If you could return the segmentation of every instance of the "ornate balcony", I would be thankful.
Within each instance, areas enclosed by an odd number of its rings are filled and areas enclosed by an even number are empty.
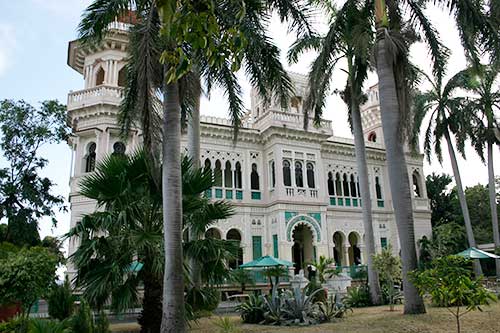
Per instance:
[[[69,93],[68,96],[67,107],[68,111],[79,109],[95,105],[100,105],[105,104],[110,105],[119,106],[123,97],[123,88],[121,87],[101,85],[93,88],[81,90]]]

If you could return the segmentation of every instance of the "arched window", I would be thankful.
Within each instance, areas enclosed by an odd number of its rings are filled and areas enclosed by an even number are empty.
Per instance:
[[[314,164],[312,163],[307,163],[306,165],[307,179],[307,183],[309,188],[315,188],[315,184],[314,169]]]
[[[94,171],[96,162],[96,143],[92,142],[88,146],[87,150],[85,168],[85,172],[90,172]]]
[[[236,162],[235,167],[234,176],[235,188],[240,189],[242,188],[242,175],[241,166],[240,162]]]
[[[355,197],[354,198],[358,197],[357,188],[355,180],[354,175],[351,174],[350,179],[350,191],[351,197]]]
[[[349,184],[347,174],[343,174],[343,183],[342,181],[343,187],[343,195],[345,196],[349,196]]]
[[[118,73],[118,86],[123,87],[127,86],[126,85],[126,67],[124,66]]]
[[[113,155],[124,155],[126,150],[126,147],[124,143],[119,141],[113,144]]]
[[[275,180],[275,162],[273,161],[272,160],[270,164],[271,182],[271,187],[274,188],[275,186],[276,181]]]
[[[377,138],[376,133],[374,132],[370,132],[368,136],[368,141],[371,142],[376,142]]]
[[[230,161],[226,161],[225,165],[224,174],[224,186],[227,188],[232,188],[233,184],[232,179],[232,174],[231,165]]]
[[[412,176],[413,184],[413,188],[414,196],[417,197],[421,197],[420,180],[420,176],[418,172],[416,171],[414,171]]]
[[[222,173],[221,164],[220,160],[216,160],[215,164],[214,175],[214,186],[221,187],[222,187]]]
[[[336,193],[337,196],[342,196],[342,186],[341,177],[339,173],[336,173],[335,185]]]
[[[303,178],[302,162],[295,162],[295,182],[297,187],[304,187]]]
[[[328,172],[328,181],[327,179],[328,187],[328,192],[330,196],[334,196],[335,194],[334,183],[333,176],[332,172]]]
[[[105,73],[104,69],[101,67],[100,67],[97,72],[96,77],[96,86],[101,85],[104,83]]]
[[[243,250],[240,245],[238,253],[238,257],[239,258],[230,260],[228,264],[231,269],[235,269],[241,265],[243,264]],[[229,240],[233,241],[238,242],[238,246],[241,242],[241,238],[242,239],[240,232],[236,229],[231,229],[227,232],[226,237],[226,239]]]
[[[209,228],[211,229],[206,230],[205,234],[205,238],[220,239],[222,238],[220,233],[218,229],[214,228]]]
[[[382,188],[381,190],[380,180],[378,176],[376,176],[375,179],[375,187],[377,200],[382,200]]]
[[[257,169],[257,164],[255,163],[252,164],[251,179],[251,189],[254,190],[259,190],[260,186],[259,185],[259,175]]]
[[[291,176],[290,163],[288,160],[284,160],[283,163],[283,178],[284,186],[291,186]]]
[[[359,181],[359,177],[357,177],[356,180],[356,185],[357,189],[358,197],[361,197],[360,188]]]
[[[211,161],[207,158],[204,163],[204,169],[207,170],[211,170]]]

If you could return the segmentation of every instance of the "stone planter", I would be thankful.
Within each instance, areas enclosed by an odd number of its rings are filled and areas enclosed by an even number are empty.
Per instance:
[[[344,273],[340,273],[339,275],[335,275],[328,279],[327,282],[322,286],[329,290],[328,291],[328,296],[337,295],[341,298],[345,296],[347,293],[347,288],[351,286],[352,278],[348,276],[348,275]]]

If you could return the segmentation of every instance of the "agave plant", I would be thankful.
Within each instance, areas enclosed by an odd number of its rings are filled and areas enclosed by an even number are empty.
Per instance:
[[[314,295],[321,290],[316,290],[309,294],[297,287],[292,290],[287,291],[284,295],[284,302],[282,311],[285,318],[286,319],[285,324],[290,325],[309,325],[318,323],[318,313],[315,308],[313,301]]]
[[[241,318],[244,323],[250,323],[255,324],[263,322],[265,318],[264,316],[265,310],[265,304],[262,296],[254,294],[251,294],[249,298],[246,302],[240,304],[236,307],[236,311],[241,314]]]
[[[282,297],[278,291],[278,286],[279,285],[275,284],[272,289],[271,293],[267,297],[263,297],[264,303],[265,301],[266,310],[264,314],[264,321],[266,324],[279,325],[284,321],[282,310]]]
[[[353,310],[348,305],[337,301],[337,296],[331,295],[327,301],[318,303],[318,307],[320,316],[320,322],[330,322],[336,318],[343,318],[348,310]]]

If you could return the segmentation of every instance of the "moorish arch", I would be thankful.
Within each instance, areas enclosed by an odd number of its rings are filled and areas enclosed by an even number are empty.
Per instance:
[[[243,264],[243,249],[241,246],[242,237],[242,233],[239,229],[233,227],[233,228],[229,229],[226,234],[226,240],[228,240],[237,241],[239,244],[238,257],[234,259],[229,261],[228,264],[231,269],[235,269],[241,265]]]
[[[346,236],[340,231],[336,231],[333,235],[333,242],[334,246],[333,251],[333,256],[335,261],[335,265],[337,266],[348,265],[348,263],[345,263],[345,254],[344,254],[346,243]]]
[[[354,231],[350,232],[348,236],[349,250],[349,261],[351,266],[354,265],[360,265],[361,263],[361,250],[360,245],[362,241],[362,239],[358,232]]]
[[[315,244],[321,240],[321,233],[320,226],[316,220],[313,217],[305,215],[299,215],[294,217],[288,222],[287,229],[287,237],[288,241],[293,242],[291,253],[292,260],[295,264],[295,274],[298,274],[300,270],[305,268],[306,263],[310,262],[315,260],[316,253],[315,248]]]

